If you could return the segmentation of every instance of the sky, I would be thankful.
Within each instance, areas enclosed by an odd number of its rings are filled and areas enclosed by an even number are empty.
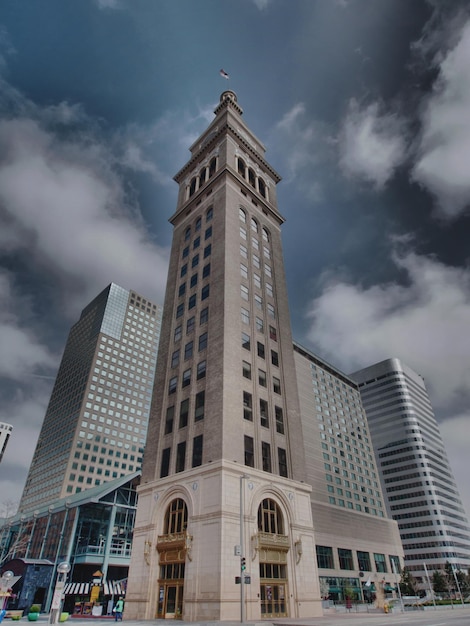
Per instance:
[[[235,90],[247,124],[267,147],[266,159],[284,179],[278,185],[278,207],[284,216],[283,245],[294,338],[347,374],[389,357],[398,357],[424,377],[465,508],[470,513],[469,449],[470,445],[470,4],[461,1],[357,0],[2,0],[0,4],[0,419],[15,427],[0,468],[0,515],[13,512],[19,500],[68,332],[85,305],[112,281],[163,304],[172,229],[168,221],[176,206],[177,184],[171,179],[190,157],[189,146],[210,123],[222,90]],[[229,81],[219,76],[220,68],[229,73]]]

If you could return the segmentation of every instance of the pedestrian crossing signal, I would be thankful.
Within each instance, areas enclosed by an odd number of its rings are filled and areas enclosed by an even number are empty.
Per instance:
[[[246,559],[247,558],[243,557],[241,559],[241,570],[243,573],[246,569]]]

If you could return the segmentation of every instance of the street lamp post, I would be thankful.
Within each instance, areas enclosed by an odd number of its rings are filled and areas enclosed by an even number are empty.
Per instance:
[[[240,622],[245,623],[245,572],[246,564],[244,540],[244,496],[243,481],[249,478],[249,475],[244,474],[239,477],[240,479],[240,549],[241,553],[240,558]]]
[[[57,569],[57,577],[52,600],[49,624],[55,624],[59,623],[60,616],[63,596],[63,593],[67,575],[71,568],[70,564],[66,561],[59,563]]]
[[[3,573],[0,579],[0,587],[3,598],[2,609],[6,609],[10,595],[9,590],[11,586],[11,581],[15,574],[9,570]]]

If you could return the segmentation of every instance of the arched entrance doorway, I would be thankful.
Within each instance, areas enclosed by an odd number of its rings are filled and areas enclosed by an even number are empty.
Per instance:
[[[276,617],[288,617],[288,602],[287,555],[289,548],[289,538],[284,533],[284,521],[282,513],[278,505],[274,500],[267,498],[262,501],[258,509],[258,534],[257,541],[259,553],[261,618]]]
[[[157,612],[156,618],[182,618],[183,608],[185,564],[189,537],[187,533],[187,527],[188,513],[186,503],[180,497],[170,503],[166,512],[164,523],[164,533],[158,537],[157,548],[159,555],[159,588]]]

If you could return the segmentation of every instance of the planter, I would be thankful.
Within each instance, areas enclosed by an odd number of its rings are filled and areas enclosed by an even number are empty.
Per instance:
[[[69,617],[69,613],[67,612],[62,612],[59,619],[59,622],[63,622],[67,621]]]
[[[28,621],[37,621],[39,616],[39,613],[35,612],[30,612],[32,613],[28,613]]]

